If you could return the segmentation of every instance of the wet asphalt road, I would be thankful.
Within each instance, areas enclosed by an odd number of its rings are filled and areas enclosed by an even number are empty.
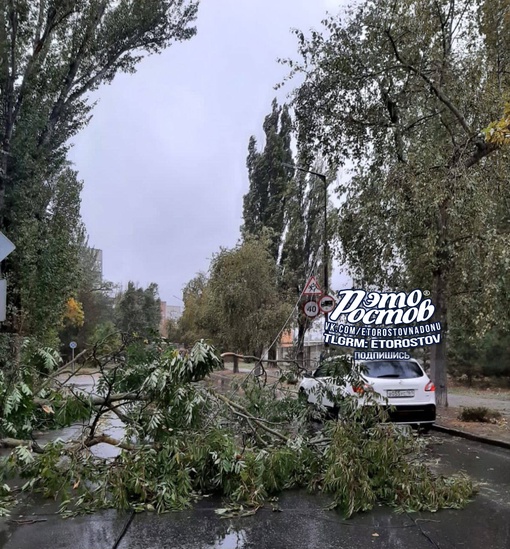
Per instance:
[[[8,523],[2,518],[0,524],[0,547],[7,549],[110,549],[156,549],[165,548],[200,549],[219,548],[226,549],[319,548],[356,549],[360,548],[445,549],[510,549],[510,451],[447,436],[434,437],[432,458],[438,460],[440,471],[449,472],[464,470],[480,483],[480,494],[463,510],[447,510],[436,513],[418,513],[398,515],[389,508],[380,507],[345,521],[337,512],[323,510],[329,499],[299,491],[285,493],[279,500],[280,512],[273,512],[269,506],[252,517],[232,520],[219,518],[214,512],[222,502],[207,499],[199,503],[193,510],[163,515],[145,513],[132,516],[128,513],[109,511],[90,516],[64,520],[54,515],[55,503],[28,507],[12,518],[19,521],[40,520],[31,524]]]

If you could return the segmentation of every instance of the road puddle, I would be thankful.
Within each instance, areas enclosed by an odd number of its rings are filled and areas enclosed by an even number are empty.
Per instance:
[[[65,375],[61,376],[57,379],[75,392],[87,395],[97,395],[97,389],[100,377],[100,374],[89,374],[85,375],[77,375],[73,376]],[[87,421],[63,428],[46,432],[37,438],[37,442],[42,446],[47,443],[60,439],[65,441],[80,439],[84,430],[90,423]],[[125,433],[125,424],[112,412],[107,412],[101,418],[95,432],[109,436],[117,440],[122,440]],[[109,459],[114,458],[120,454],[120,450],[110,444],[102,443],[90,448],[92,454],[98,457]]]
[[[210,548],[219,549],[243,549],[246,545],[247,539],[244,530],[229,529],[228,533],[223,537],[219,537],[214,544],[209,546]]]

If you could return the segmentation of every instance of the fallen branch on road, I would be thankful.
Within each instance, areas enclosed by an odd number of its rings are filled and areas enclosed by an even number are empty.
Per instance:
[[[82,431],[71,440],[50,442],[41,447],[22,436],[1,438],[0,444],[13,449],[8,464],[12,473],[29,479],[24,490],[41,490],[45,495],[63,500],[61,511],[68,513],[87,512],[107,508],[151,509],[160,512],[187,508],[199,497],[215,493],[227,498],[239,514],[256,510],[271,496],[290,488],[307,488],[327,494],[332,498],[332,507],[340,507],[346,515],[368,510],[378,503],[421,510],[463,506],[473,493],[472,482],[465,476],[438,478],[415,456],[419,446],[414,438],[374,420],[374,410],[363,410],[351,403],[341,403],[343,420],[310,425],[310,408],[288,391],[279,394],[279,384],[267,385],[248,375],[228,396],[211,387],[210,375],[222,367],[219,358],[210,346],[200,342],[184,357],[162,342],[127,348],[125,362],[120,366],[104,370],[93,395],[66,387],[58,387],[29,402],[25,408],[48,423],[59,417],[69,425],[76,421],[77,414],[87,422]],[[110,436],[107,423],[114,414],[125,426],[125,435]],[[119,449],[115,459],[101,457],[101,443]],[[10,505],[4,495],[0,510]]]
[[[243,407],[229,399],[223,395],[219,394],[215,394],[214,397],[220,400],[229,406],[229,407],[235,414],[240,416],[258,425],[262,429],[268,433],[278,438],[284,442],[289,444],[290,440],[288,437],[277,431],[268,427],[263,420],[252,415]]]
[[[40,454],[44,453],[44,449],[40,447],[36,441],[30,440],[25,440],[6,437],[1,439],[0,440],[0,447],[7,448],[15,448],[23,446],[29,448],[34,452]]]

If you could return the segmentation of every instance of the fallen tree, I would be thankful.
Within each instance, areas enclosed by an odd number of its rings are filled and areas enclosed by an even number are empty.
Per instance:
[[[255,511],[270,497],[287,488],[305,488],[330,494],[332,507],[340,507],[347,516],[382,503],[408,510],[430,510],[463,506],[474,492],[471,480],[461,474],[447,478],[434,474],[419,458],[423,444],[419,439],[382,421],[384,413],[380,407],[359,408],[354,401],[341,401],[341,420],[312,425],[310,419],[312,411],[278,380],[270,385],[265,377],[248,375],[236,386],[232,384],[226,394],[216,387],[210,375],[223,366],[214,349],[203,342],[197,343],[188,355],[182,356],[164,341],[148,342],[124,340],[115,361],[91,351],[101,375],[92,395],[50,376],[52,383],[44,385],[42,393],[31,391],[19,412],[46,417],[50,426],[69,424],[80,418],[84,425],[77,436],[39,446],[22,427],[10,433],[0,432],[0,443],[14,449],[4,461],[2,471],[3,477],[18,475],[27,479],[23,491],[35,491],[60,500],[62,513],[71,514],[106,508],[154,509],[160,512],[185,508],[204,495],[219,494],[227,499],[231,510]],[[108,423],[113,416],[123,424],[123,435],[115,437],[110,433]],[[96,449],[100,444],[115,447],[116,457],[107,457]],[[4,486],[3,500],[10,495]],[[3,392],[4,405],[10,397]]]

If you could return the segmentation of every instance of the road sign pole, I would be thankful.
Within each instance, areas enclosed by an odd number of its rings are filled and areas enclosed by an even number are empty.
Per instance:
[[[77,347],[77,343],[75,341],[71,341],[69,345],[70,349],[71,347],[72,355],[72,372],[74,376],[75,370],[75,365],[74,361],[75,357],[75,348]]]
[[[1,275],[1,262],[15,249],[15,245],[2,233],[0,231],[0,277]],[[7,301],[6,296],[6,289],[7,287],[5,279],[0,279],[0,322],[6,321],[6,305]]]
[[[327,217],[328,195],[328,183],[326,177],[327,176],[316,174],[322,181],[324,185],[324,253],[324,290],[325,294],[329,294],[329,271],[328,266],[329,259],[328,232]],[[324,314],[324,327],[325,329],[327,324],[328,318],[328,314],[326,311]],[[328,343],[326,342],[324,347],[328,347]]]
[[[4,279],[0,279],[0,321],[2,322],[6,320],[6,280]]]

